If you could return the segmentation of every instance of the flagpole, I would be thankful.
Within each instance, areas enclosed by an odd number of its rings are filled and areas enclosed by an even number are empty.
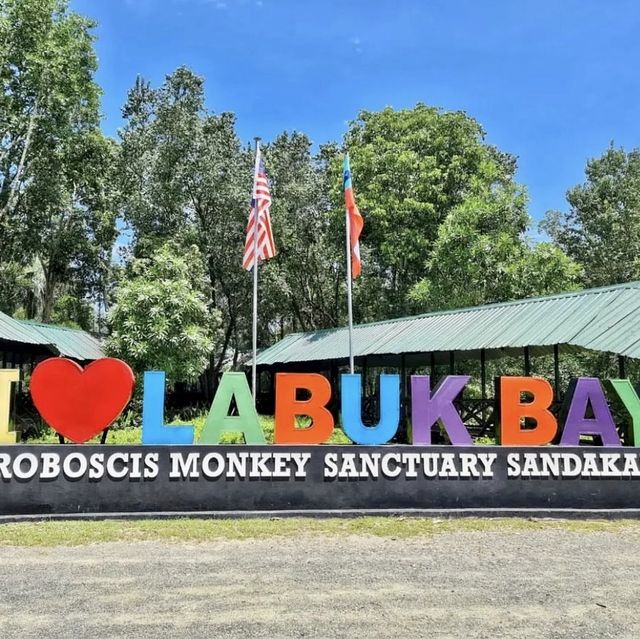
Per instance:
[[[350,229],[350,219],[348,209],[345,209],[346,213],[346,245],[347,267],[347,290],[348,312],[348,327],[349,359],[350,373],[354,375],[353,339],[353,319],[352,296],[352,271],[351,252]]]
[[[255,407],[257,399],[257,367],[256,363],[257,359],[257,323],[258,301],[258,236],[259,206],[256,187],[259,168],[260,144],[260,137],[255,138],[255,153],[254,184],[253,188],[254,212],[253,258],[253,307],[252,330],[252,391]]]

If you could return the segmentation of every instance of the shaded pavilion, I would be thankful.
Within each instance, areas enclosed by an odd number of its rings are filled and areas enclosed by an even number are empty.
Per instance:
[[[27,320],[18,320],[0,312],[0,368],[18,368],[30,370],[41,360],[54,356],[62,356],[73,359],[82,364],[89,362],[104,356],[100,340],[86,331]]]
[[[640,281],[625,284],[494,304],[422,314],[354,326],[353,343],[356,371],[362,374],[367,389],[367,377],[373,369],[399,373],[401,377],[401,403],[404,423],[410,412],[409,376],[418,372],[436,377],[446,374],[461,373],[465,363],[472,362],[479,373],[479,397],[458,399],[458,408],[464,421],[476,435],[494,434],[494,402],[492,385],[487,378],[487,362],[507,357],[521,358],[523,375],[531,375],[531,358],[546,354],[553,358],[554,409],[558,410],[563,396],[560,372],[560,361],[563,354],[587,350],[607,353],[617,358],[619,376],[625,378],[627,358],[640,358]],[[348,371],[348,327],[290,334],[258,355],[258,409],[264,413],[274,413],[274,375],[279,372],[315,372],[324,374],[330,379],[334,393],[331,409],[337,414],[339,403],[338,375]],[[364,416],[376,420],[376,392],[364,397]]]
[[[20,382],[12,385],[12,398],[11,405],[12,421],[24,431],[30,431],[40,419],[27,393],[23,392],[25,375],[30,374],[39,362],[50,357],[61,356],[72,359],[83,365],[105,356],[100,340],[86,331],[26,320],[18,320],[0,312],[0,368],[21,369]]]

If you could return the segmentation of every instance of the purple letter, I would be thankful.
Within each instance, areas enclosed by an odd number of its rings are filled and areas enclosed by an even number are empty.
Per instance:
[[[414,445],[431,445],[433,427],[439,419],[446,430],[452,444],[461,446],[474,444],[457,411],[452,403],[470,379],[470,376],[448,376],[441,380],[431,395],[430,387],[430,376],[411,376],[412,399],[412,428]]]
[[[579,446],[581,434],[599,435],[604,446],[621,446],[621,442],[618,434],[600,382],[597,378],[578,378],[570,390],[565,401],[570,402],[560,443],[565,446]],[[586,418],[586,412],[590,403],[594,418]]]

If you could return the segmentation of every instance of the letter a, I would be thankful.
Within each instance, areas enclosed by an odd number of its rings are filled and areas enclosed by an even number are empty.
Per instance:
[[[590,434],[600,437],[603,446],[620,447],[621,442],[618,434],[599,379],[585,377],[574,380],[571,384],[565,400],[568,409],[560,444],[564,446],[579,446],[581,434]],[[590,404],[594,418],[587,417],[587,409]]]
[[[265,444],[266,440],[255,407],[253,398],[245,374],[238,372],[226,372],[222,377],[204,426],[199,442],[201,444],[219,444],[223,433],[236,432],[243,435],[246,444]],[[238,415],[229,415],[232,399],[235,399]]]

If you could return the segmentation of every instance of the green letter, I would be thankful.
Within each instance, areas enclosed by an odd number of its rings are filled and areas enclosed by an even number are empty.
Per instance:
[[[613,388],[628,411],[632,419],[632,428],[629,434],[630,438],[630,444],[634,446],[640,443],[640,400],[631,382],[627,379],[612,379],[608,381],[611,387]]]
[[[203,444],[219,444],[221,435],[226,432],[238,432],[243,434],[246,444],[265,444],[266,442],[255,408],[253,399],[245,375],[239,372],[233,373],[224,373],[214,399],[198,443]],[[228,415],[232,399],[235,399],[238,414],[233,416]]]

